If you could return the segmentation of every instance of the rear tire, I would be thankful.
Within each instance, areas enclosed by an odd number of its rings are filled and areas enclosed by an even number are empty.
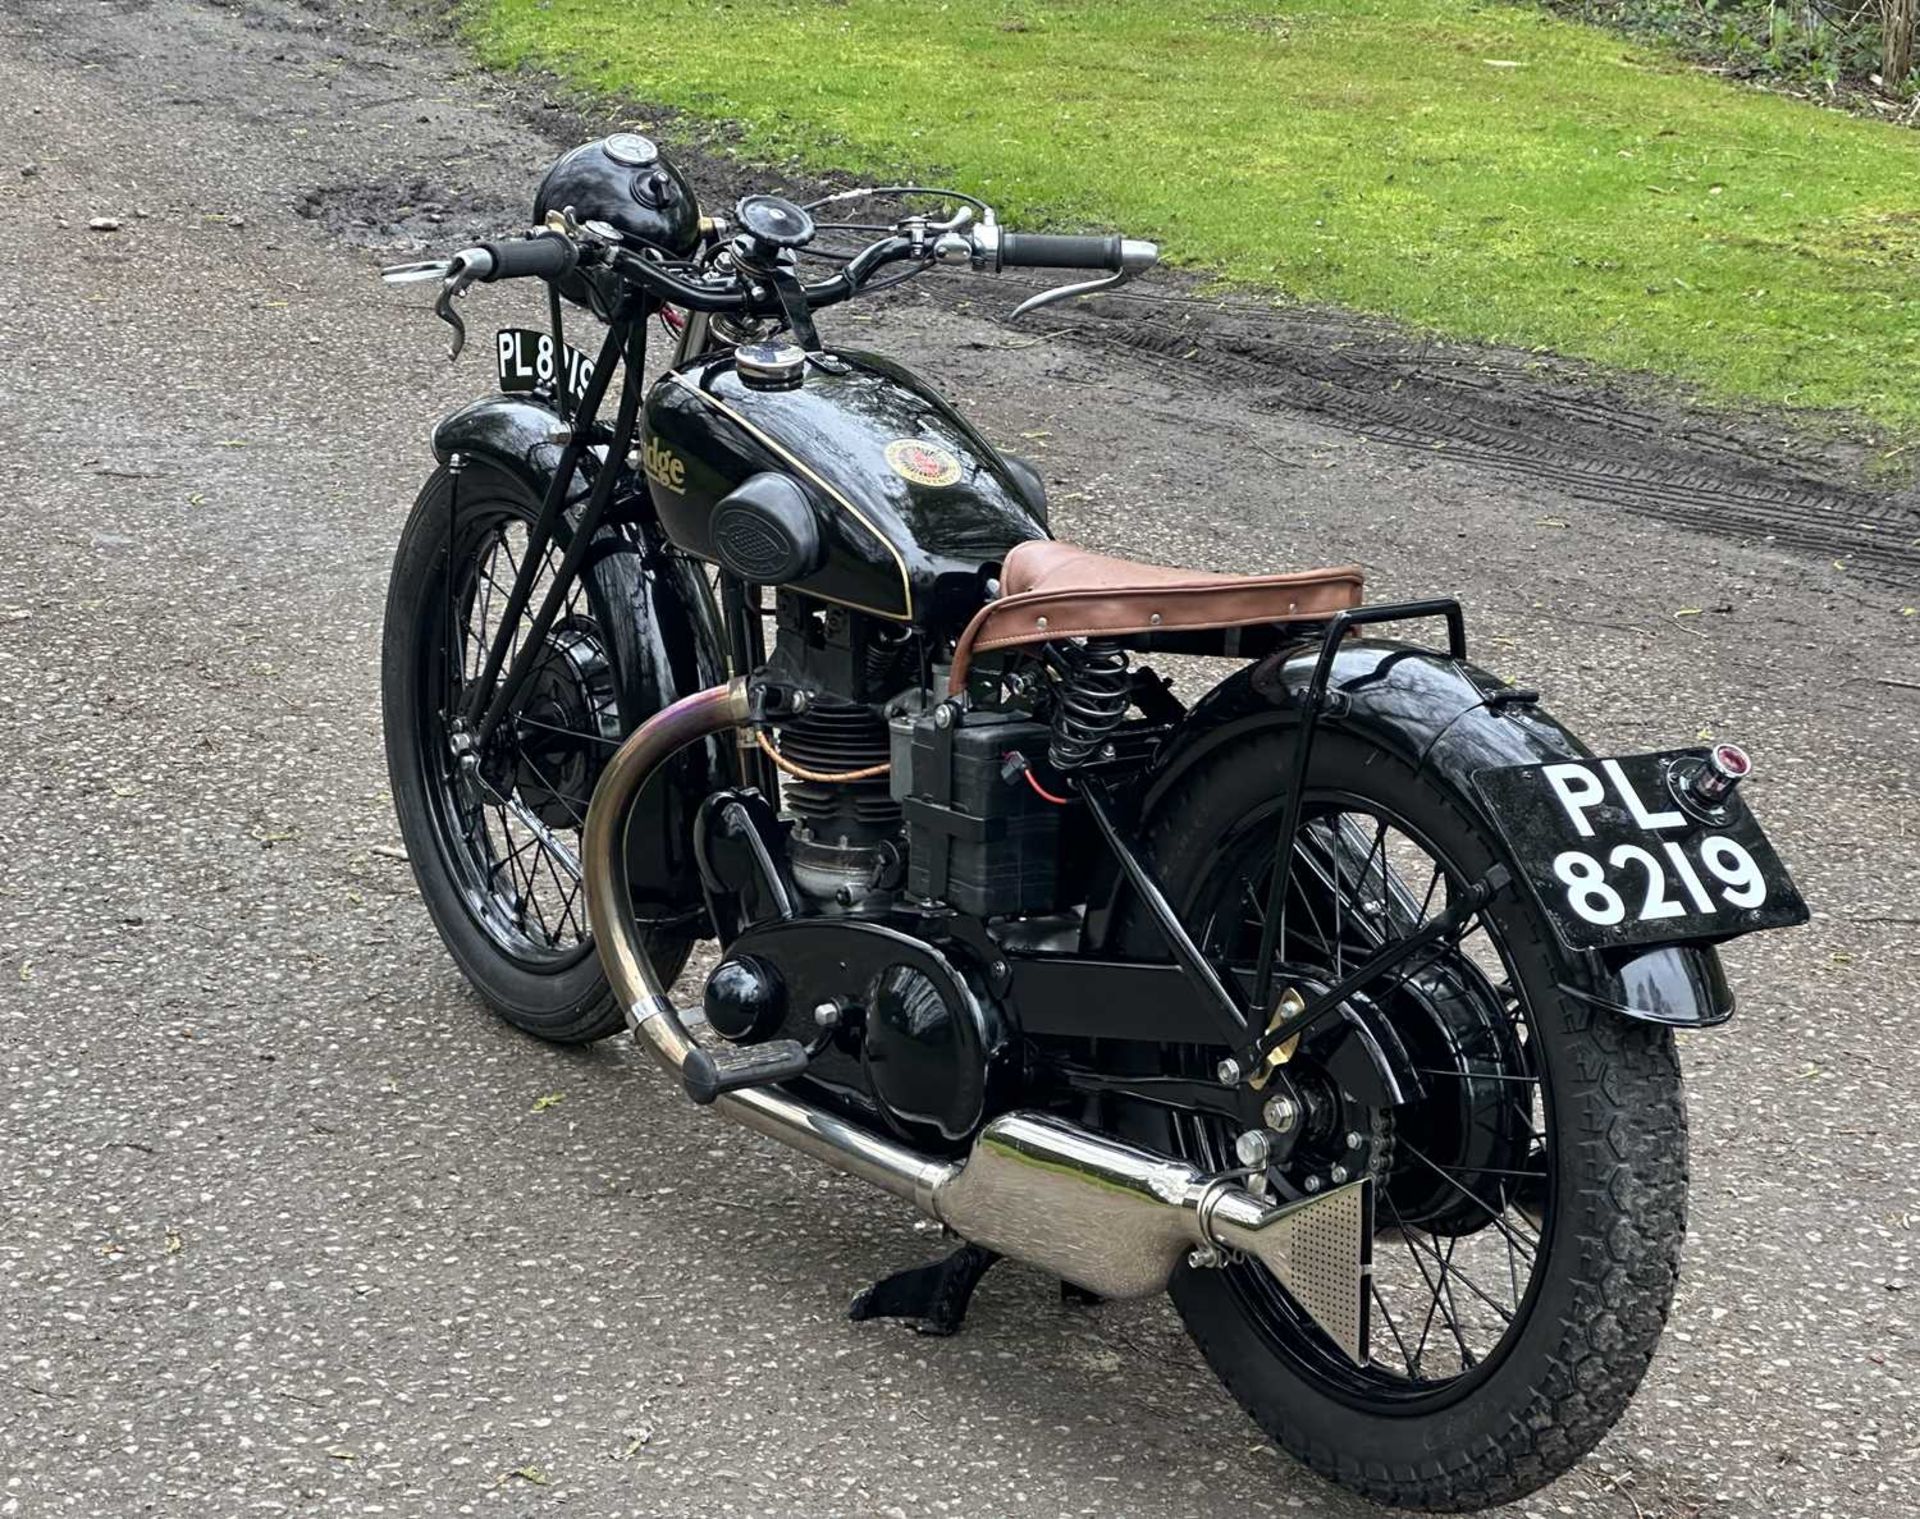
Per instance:
[[[1288,1340],[1284,1314],[1261,1310],[1246,1271],[1272,1282],[1259,1266],[1177,1270],[1169,1292],[1201,1352],[1242,1406],[1273,1439],[1324,1476],[1383,1505],[1464,1512],[1515,1500],[1563,1475],[1612,1428],[1648,1368],[1674,1292],[1685,1225],[1686,1119],[1678,1064],[1669,1030],[1592,1010],[1558,992],[1559,951],[1533,906],[1509,888],[1485,913],[1527,1028],[1519,1048],[1538,1078],[1543,1179],[1554,1203],[1537,1225],[1527,1284],[1514,1287],[1512,1317],[1485,1358],[1428,1387],[1420,1353],[1402,1387],[1381,1371],[1377,1391]],[[1234,834],[1265,839],[1270,862],[1276,776],[1291,774],[1291,734],[1267,734],[1235,743],[1199,765],[1155,813],[1148,840],[1167,893],[1198,938],[1206,900],[1220,893]],[[1463,880],[1476,879],[1498,860],[1495,831],[1460,798],[1401,760],[1350,734],[1324,731],[1315,743],[1306,806],[1383,808]],[[1135,1109],[1126,1118],[1136,1138],[1218,1165],[1196,1121]],[[1375,1262],[1404,1246],[1418,1264],[1417,1228],[1394,1229],[1383,1209]],[[1206,1072],[1220,1050],[1169,1051],[1169,1058]],[[1151,953],[1153,929],[1128,922],[1131,947]],[[1453,1260],[1456,1241],[1443,1226],[1426,1240]]]
[[[520,943],[489,888],[512,891],[484,869],[489,844],[462,825],[461,803],[451,791],[447,714],[452,661],[447,649],[448,473],[442,468],[424,485],[402,533],[388,589],[382,671],[385,744],[397,818],[421,896],[442,940],[463,974],[492,1009],[518,1029],[555,1044],[585,1044],[621,1030],[624,1015],[611,995],[585,924],[584,901],[564,912],[551,934],[519,913],[525,930]],[[541,503],[514,477],[474,462],[462,472],[453,558],[463,614],[489,534],[537,519]],[[671,982],[691,950],[692,932],[650,933],[647,945],[664,978]],[[571,809],[543,792],[533,802],[549,813],[556,838],[584,809],[583,797],[573,797]],[[574,623],[587,630],[606,615],[586,582]],[[593,653],[611,663],[614,640],[604,639]],[[563,893],[567,879],[563,861],[550,880]],[[527,806],[519,787],[509,787],[510,796]]]

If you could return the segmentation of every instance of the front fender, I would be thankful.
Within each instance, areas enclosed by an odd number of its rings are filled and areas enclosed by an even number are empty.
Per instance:
[[[443,418],[433,430],[432,446],[437,459],[445,465],[455,453],[484,460],[521,481],[540,501],[560,462],[564,445],[560,431],[566,425],[550,402],[537,396],[497,394],[478,399]],[[584,494],[589,484],[583,472],[577,469],[567,491],[570,503]]]
[[[1491,832],[1498,832],[1471,780],[1479,769],[1589,757],[1592,751],[1532,697],[1463,660],[1385,640],[1349,639],[1335,657],[1320,727],[1352,732],[1406,760]],[[1678,1027],[1707,1027],[1726,1022],[1734,1001],[1716,953],[1711,948],[1674,945],[1604,952],[1560,949],[1562,990],[1583,1003],[1618,1015]],[[1319,649],[1317,642],[1281,651],[1230,677],[1194,707],[1156,761],[1140,806],[1144,825],[1192,766],[1224,746],[1258,732],[1298,726]]]

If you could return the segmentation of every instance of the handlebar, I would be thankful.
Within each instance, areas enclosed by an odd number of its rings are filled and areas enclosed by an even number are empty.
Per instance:
[[[792,300],[794,289],[790,258],[777,265],[743,255],[724,283],[687,277],[651,258],[597,238],[577,238],[554,226],[525,238],[500,240],[465,249],[447,261],[394,266],[384,276],[394,283],[431,278],[444,281],[436,311],[455,327],[454,352],[458,352],[464,332],[450,302],[473,283],[528,277],[559,278],[584,265],[603,265],[669,304],[708,314],[781,315],[784,309],[776,285]],[[929,228],[924,221],[905,223],[849,259],[837,274],[797,290],[809,310],[849,300],[880,269],[895,262],[968,263],[977,271],[997,272],[1004,268],[1054,268],[1105,272],[1108,278],[1060,287],[1032,296],[1013,311],[1014,318],[1045,304],[1116,286],[1153,266],[1159,256],[1156,244],[1118,236],[1005,232],[986,212],[987,220],[963,231],[951,223]]]

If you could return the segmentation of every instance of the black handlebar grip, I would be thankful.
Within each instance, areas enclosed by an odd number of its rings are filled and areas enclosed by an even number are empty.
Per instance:
[[[1118,235],[1068,235],[1005,232],[1000,237],[1000,261],[1002,267],[1041,267],[1117,271],[1122,268],[1122,238]]]
[[[543,232],[530,238],[503,241],[481,245],[492,255],[493,269],[481,278],[487,282],[524,277],[555,278],[570,272],[577,260],[577,251],[572,241],[559,233]]]

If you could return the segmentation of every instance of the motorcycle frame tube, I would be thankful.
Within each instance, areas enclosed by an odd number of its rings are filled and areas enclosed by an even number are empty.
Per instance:
[[[475,743],[483,746],[511,706],[514,697],[539,661],[545,638],[591,550],[592,539],[611,505],[623,461],[636,436],[644,391],[643,372],[646,344],[646,320],[625,320],[632,314],[622,308],[601,351],[605,363],[618,335],[623,339],[624,358],[621,396],[607,459],[594,481],[578,527],[520,649],[502,680],[499,675],[559,518],[566,485],[556,478],[528,546],[482,674],[465,698],[466,716],[475,726]],[[590,424],[606,389],[597,370],[581,413],[582,428],[576,428],[567,445],[570,452],[580,446],[585,424]]]

